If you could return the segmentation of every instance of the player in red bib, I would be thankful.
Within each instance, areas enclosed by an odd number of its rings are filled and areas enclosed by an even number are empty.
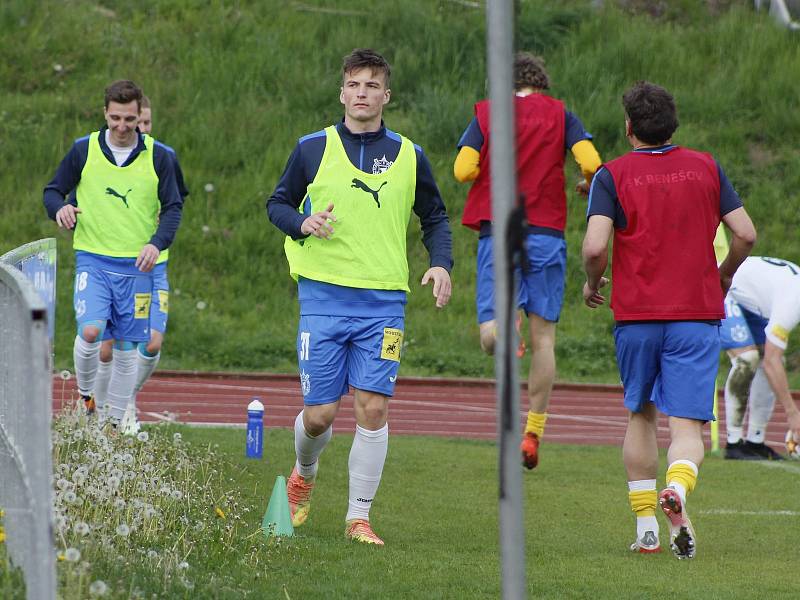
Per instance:
[[[598,171],[590,188],[587,230],[582,249],[587,278],[583,293],[586,305],[594,309],[605,301],[599,290],[609,282],[604,276],[608,260],[608,243],[613,234],[611,305],[616,323],[614,334],[617,357],[629,419],[622,455],[627,472],[630,505],[637,518],[637,537],[630,550],[645,553],[660,551],[655,510],[657,499],[670,524],[670,547],[679,560],[695,556],[696,535],[686,512],[686,495],[694,489],[704,454],[702,425],[713,417],[713,396],[720,352],[719,323],[724,316],[723,300],[734,274],[755,243],[755,229],[735,191],[711,155],[673,145],[670,138],[679,125],[673,98],[664,88],[640,81],[623,95],[627,135],[634,150],[610,162]],[[667,487],[657,494],[658,449],[656,436],[658,412],[668,415],[671,441],[668,451]],[[733,233],[730,251],[718,269],[712,244],[720,219]]]
[[[564,235],[567,214],[564,168],[565,150],[570,149],[585,178],[577,187],[585,194],[594,173],[602,162],[580,120],[565,108],[563,102],[547,95],[549,80],[542,59],[527,53],[518,53],[514,62],[517,174],[519,193],[524,196],[528,227],[525,243],[528,270],[516,274],[518,285],[518,306],[528,315],[531,341],[531,362],[528,383],[529,410],[521,448],[523,465],[532,470],[537,464],[539,443],[544,433],[546,414],[555,373],[555,328],[562,307],[566,266],[566,246]],[[476,299],[481,345],[488,354],[493,354],[495,342],[494,279],[491,227],[492,216],[490,192],[491,172],[490,157],[491,129],[489,119],[490,103],[485,99],[475,105],[475,116],[459,142],[459,153],[454,166],[454,176],[461,182],[473,181],[464,209],[462,224],[479,232],[477,258]]]

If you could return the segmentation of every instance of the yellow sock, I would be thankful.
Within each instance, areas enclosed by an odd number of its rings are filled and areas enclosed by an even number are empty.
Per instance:
[[[541,440],[543,436],[543,433],[547,417],[547,413],[537,413],[530,411],[528,413],[526,425],[524,433],[533,432]]]
[[[681,496],[683,501],[686,501],[686,496],[695,488],[698,474],[698,468],[693,462],[686,460],[679,460],[672,463],[668,468],[666,476],[667,485],[676,489]]]
[[[629,500],[631,509],[637,517],[642,517],[655,516],[655,510],[657,502],[657,493],[655,489],[650,490],[645,490],[629,491]]]

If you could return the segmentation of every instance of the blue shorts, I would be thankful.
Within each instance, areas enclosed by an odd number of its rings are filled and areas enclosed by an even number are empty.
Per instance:
[[[726,350],[754,345],[764,345],[766,340],[765,330],[769,320],[740,307],[730,296],[725,298],[725,308],[726,318],[721,322],[720,333],[721,349]]]
[[[640,412],[646,402],[654,402],[658,410],[666,415],[706,421],[714,420],[713,399],[716,375],[718,370],[720,349],[718,325],[701,322],[681,321],[666,321],[618,325],[614,331],[617,360],[624,390],[624,401],[626,408],[632,412]]]
[[[149,323],[151,331],[154,330],[164,334],[167,326],[169,302],[169,285],[167,275],[167,261],[155,265],[151,272],[153,281],[150,309],[150,316]],[[113,339],[117,339],[115,335],[115,329],[112,322],[108,321],[107,325],[102,337],[104,341]]]
[[[94,321],[106,322],[110,324],[111,334],[115,339],[132,342],[148,341],[150,337],[149,320],[152,286],[152,277],[150,273],[142,273],[133,266],[134,259],[117,259],[81,252],[76,253],[76,271],[74,293],[74,309],[79,328],[84,323]]]
[[[312,315],[300,315],[297,340],[301,386],[305,405],[317,405],[337,402],[351,387],[392,397],[399,367],[403,338],[404,317],[376,317],[368,318]]]
[[[566,266],[566,243],[563,238],[541,234],[528,234],[526,238],[526,248],[528,263],[528,273],[523,274],[521,269],[516,269],[515,278],[517,285],[517,306],[524,309],[528,314],[535,314],[548,321],[558,322],[563,302]],[[483,323],[495,319],[494,298],[494,276],[492,236],[484,236],[479,239],[477,256],[476,299],[478,322]]]

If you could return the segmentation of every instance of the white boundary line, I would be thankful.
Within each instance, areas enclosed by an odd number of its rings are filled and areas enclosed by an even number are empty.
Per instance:
[[[729,509],[710,509],[695,511],[699,514],[710,515],[722,515],[745,516],[790,516],[795,517],[800,516],[800,511],[786,510],[766,510],[756,511]]]

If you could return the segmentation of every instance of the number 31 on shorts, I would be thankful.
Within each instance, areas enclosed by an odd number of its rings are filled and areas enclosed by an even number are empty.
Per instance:
[[[403,338],[403,331],[398,329],[388,328],[384,328],[384,332],[381,347],[381,359],[391,360],[393,361],[400,362],[401,353]]]

